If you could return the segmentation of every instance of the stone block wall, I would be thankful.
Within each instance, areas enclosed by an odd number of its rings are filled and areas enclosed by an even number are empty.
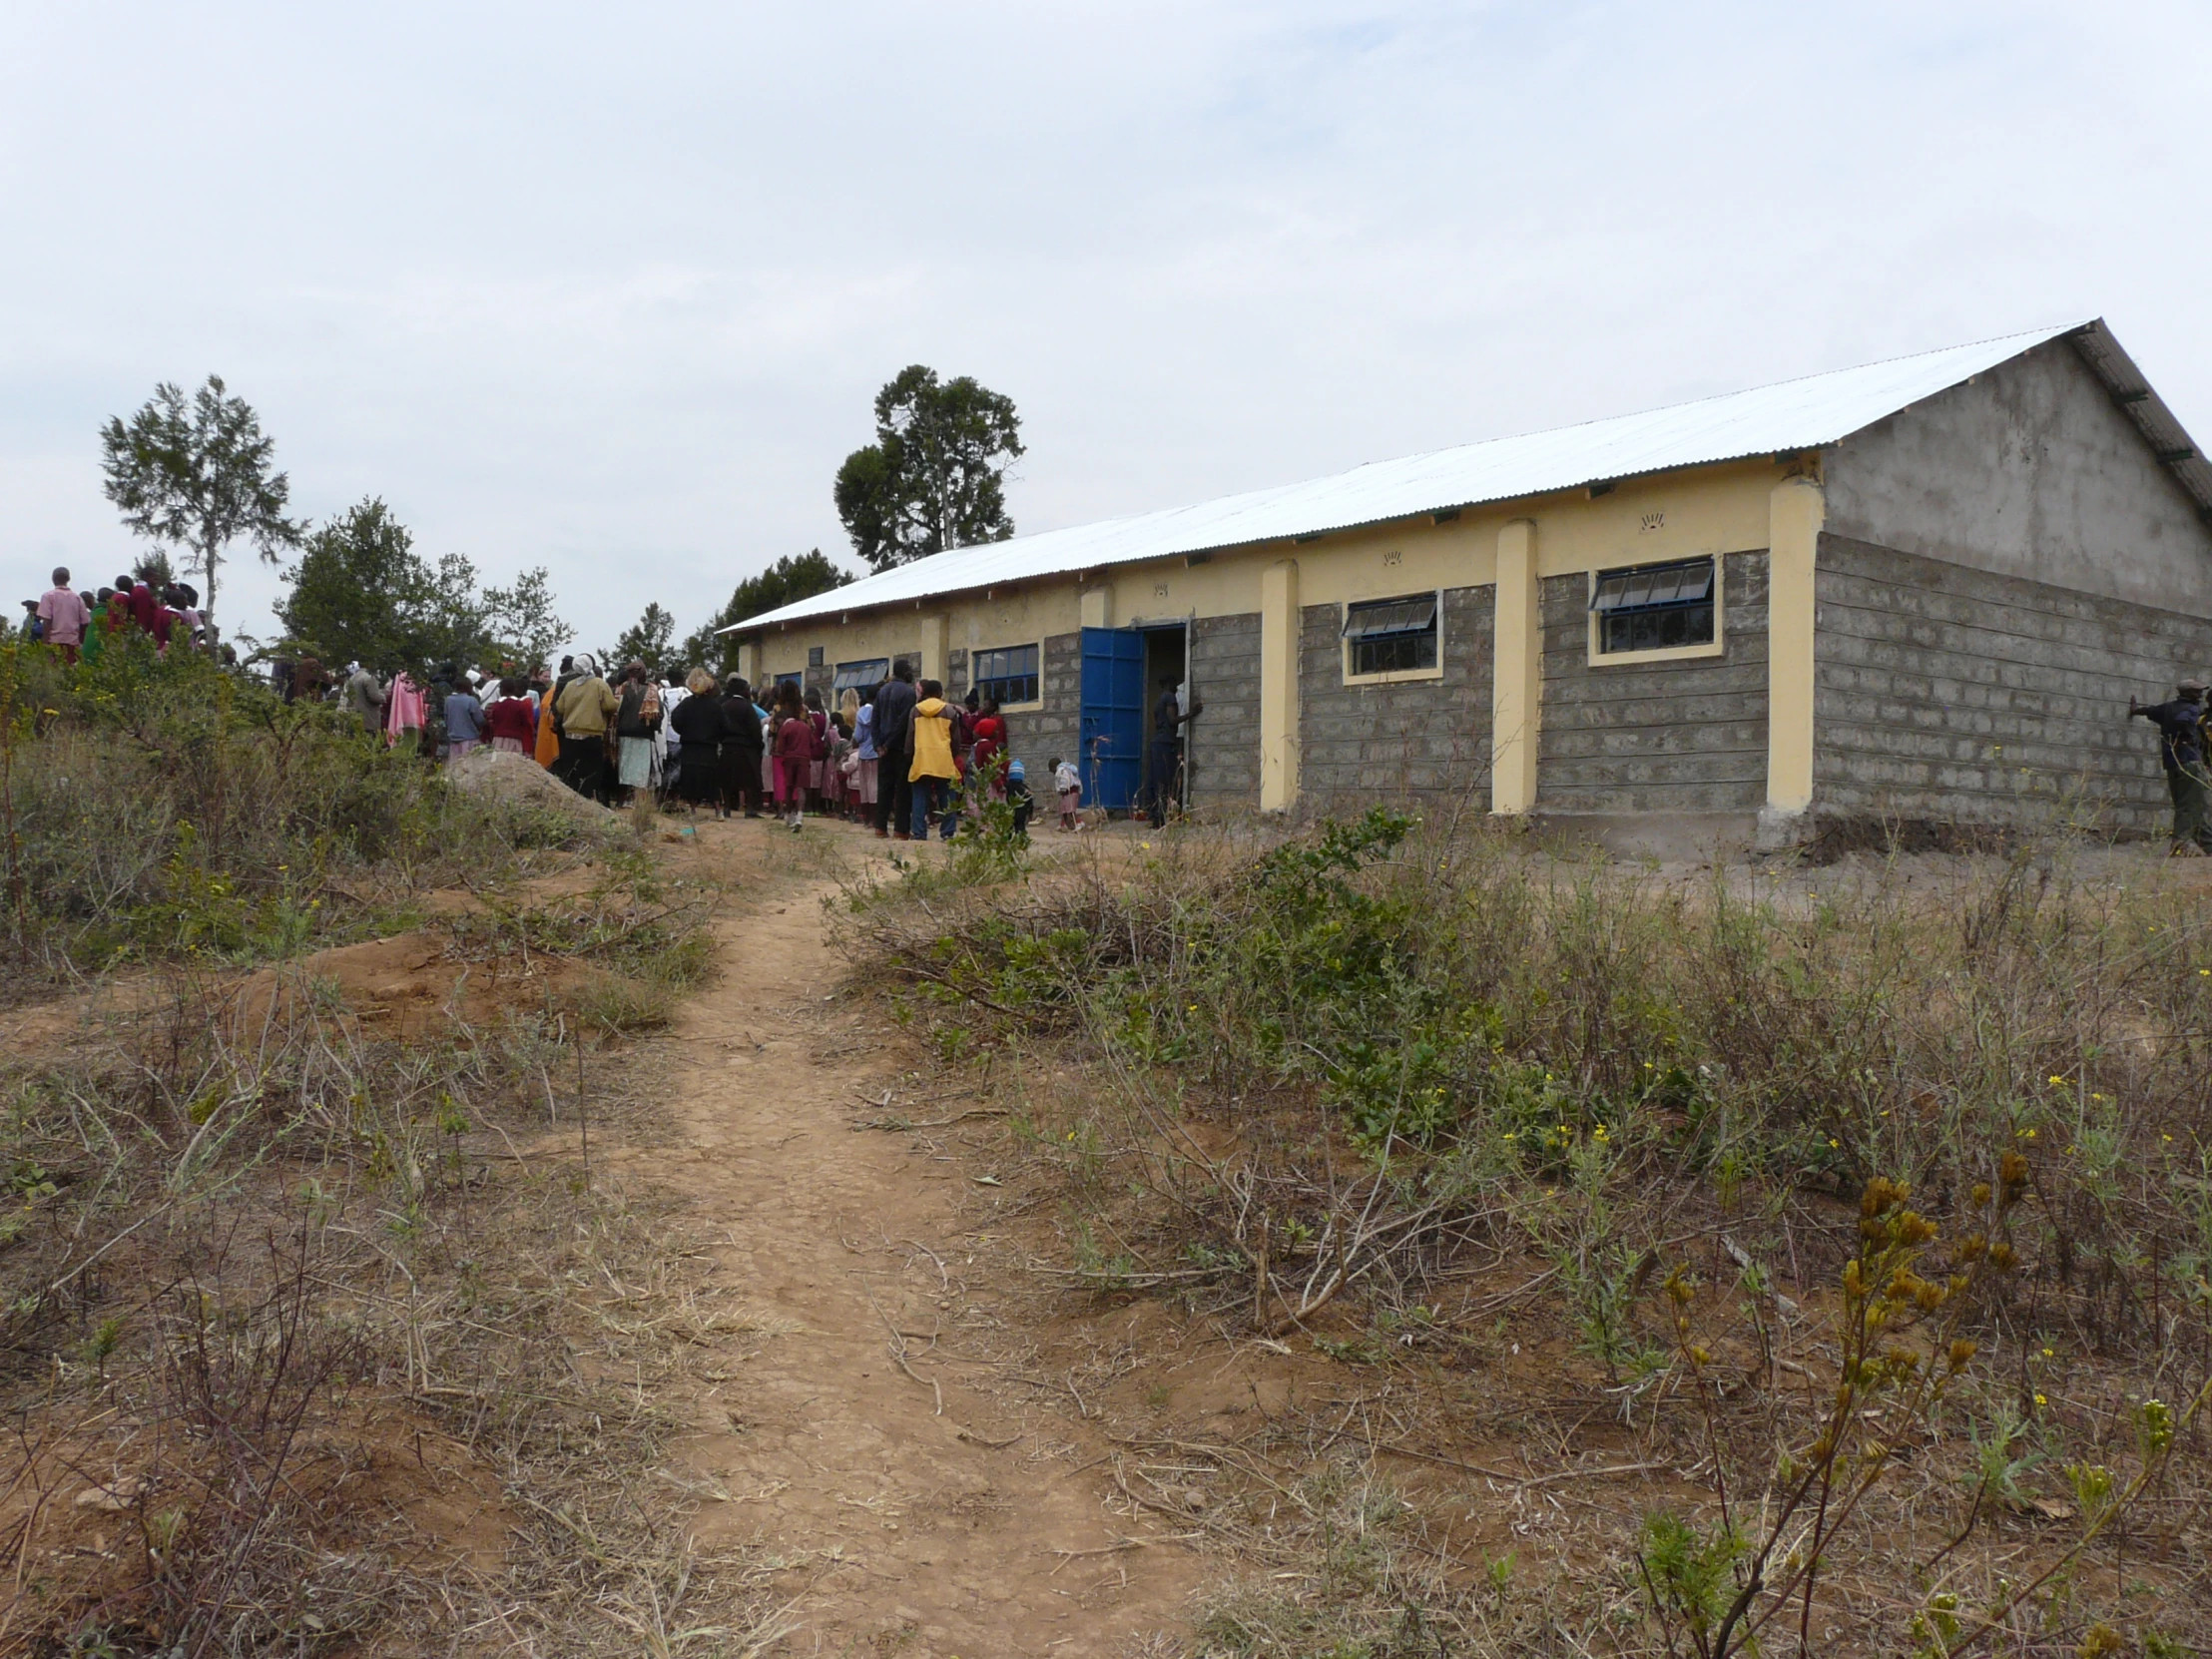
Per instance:
[[[969,654],[964,647],[947,650],[944,682],[946,699],[956,703],[962,702],[969,687],[968,672]]]
[[[1342,609],[1335,604],[1302,608],[1299,680],[1300,788],[1301,804],[1325,811],[1410,795],[1465,797],[1474,811],[1488,811],[1494,616],[1494,588],[1484,585],[1444,590],[1440,642],[1443,677],[1387,684],[1347,685],[1343,676]],[[1257,640],[1255,627],[1254,732],[1257,737]]]
[[[1204,711],[1187,726],[1190,799],[1194,809],[1258,807],[1260,770],[1260,615],[1255,612],[1192,621],[1189,644],[1189,676]]]
[[[1967,567],[1847,538],[1823,534],[1817,570],[1815,803],[1818,813],[1923,823],[2032,824],[2085,805],[2122,832],[2146,832],[2164,826],[2167,800],[2153,728],[2126,715],[2129,696],[2164,701],[2180,676],[2212,670],[2212,621]]]
[[[1540,595],[1543,662],[1543,700],[1538,752],[1537,811],[1564,814],[1755,813],[1766,800],[1767,728],[1767,555],[1762,551],[1724,555],[1720,656],[1593,665],[1589,649],[1587,574],[1543,578]]]
[[[1040,665],[1040,709],[1016,712],[1008,715],[1010,753],[1023,762],[1027,786],[1040,804],[1039,813],[1052,809],[1053,791],[1047,762],[1054,755],[1076,761],[1080,727],[1081,681],[1081,634],[1071,633],[1046,637],[1043,643]]]

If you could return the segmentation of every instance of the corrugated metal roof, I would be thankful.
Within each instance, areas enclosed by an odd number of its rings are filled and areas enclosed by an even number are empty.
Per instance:
[[[2078,330],[2083,355],[2116,393],[2142,388],[2142,379],[2100,322],[2047,328],[1827,373],[1640,413],[1365,465],[1328,478],[956,550],[875,574],[722,630],[737,632],[1114,565],[1307,536],[1693,466],[1826,446],[2053,338]],[[2165,440],[2169,457],[2189,442],[2164,405],[2147,396],[2130,406],[2154,443]],[[2184,485],[2212,505],[2212,469],[2196,458],[2205,473],[2203,494],[2185,474]]]

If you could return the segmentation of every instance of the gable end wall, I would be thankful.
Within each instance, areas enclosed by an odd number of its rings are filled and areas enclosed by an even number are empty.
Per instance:
[[[2212,617],[2212,528],[2067,339],[2048,342],[1853,435],[1825,453],[1826,529],[1839,537],[2009,576],[2199,617]]]

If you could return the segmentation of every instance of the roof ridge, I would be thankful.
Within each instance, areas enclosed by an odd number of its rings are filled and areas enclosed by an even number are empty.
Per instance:
[[[1438,448],[1361,462],[1346,471],[1452,453],[1486,444],[1571,432],[1608,423],[1696,408],[1702,405],[1774,391],[1835,376],[1860,373],[1951,353],[1965,353],[2018,340],[2033,339],[2037,344],[2094,324],[2096,317],[2083,320],[2026,329],[1782,378],[1767,382],[1558,425],[1525,429]]]
[[[729,625],[725,633],[788,624],[851,608],[915,602],[1003,583],[1323,534],[1453,508],[1532,497],[1586,485],[1830,444],[2042,344],[2099,324],[2093,319],[2006,333],[1574,423],[1488,437],[1446,447],[1361,462],[1320,476],[1047,529],[943,552],[862,576],[853,584]],[[1796,391],[1831,381],[1833,391]]]

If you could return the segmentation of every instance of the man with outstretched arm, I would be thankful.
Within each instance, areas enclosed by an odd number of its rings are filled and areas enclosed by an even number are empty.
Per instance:
[[[2173,806],[2173,855],[2183,856],[2212,853],[2212,826],[2207,826],[2207,783],[2204,730],[2206,682],[2193,678],[2179,682],[2175,700],[2147,707],[2131,697],[2129,714],[2150,720],[2160,731],[2160,754]]]

